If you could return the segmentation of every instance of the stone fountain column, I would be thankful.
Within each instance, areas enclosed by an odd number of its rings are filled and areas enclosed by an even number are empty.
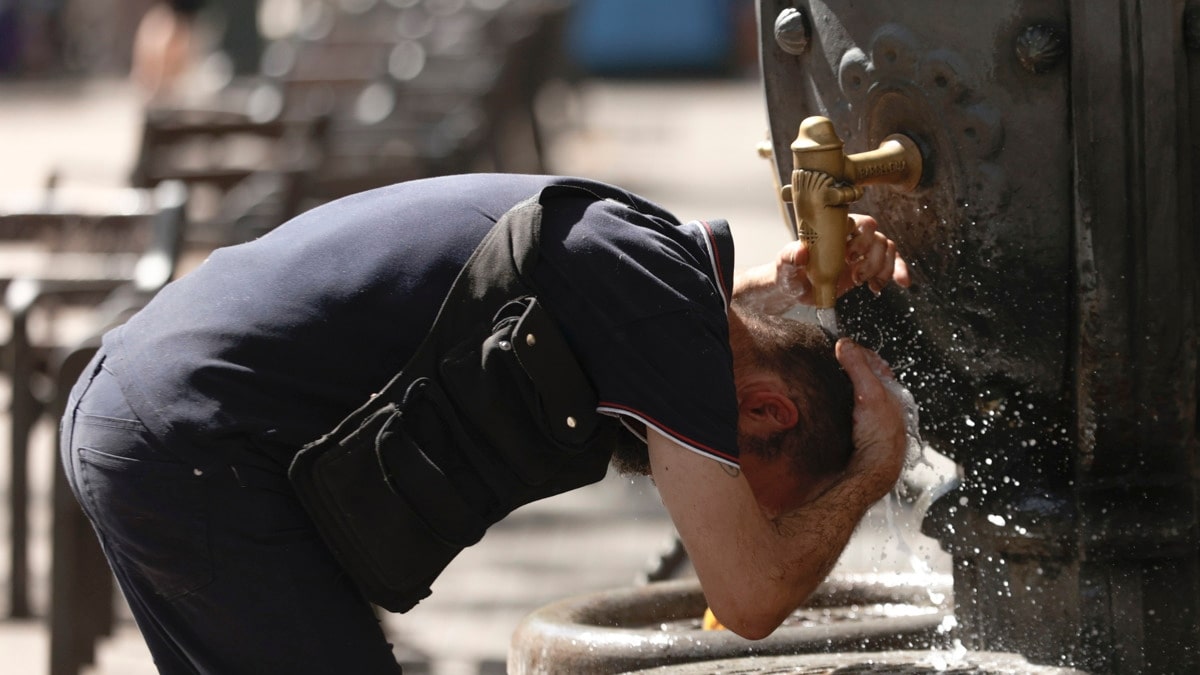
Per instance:
[[[1019,652],[1037,663],[1074,665],[1095,673],[1200,673],[1200,545],[1197,521],[1197,229],[1200,198],[1200,2],[1176,0],[996,0],[970,3],[921,0],[759,0],[763,75],[775,169],[785,183],[791,172],[789,146],[805,116],[831,118],[851,153],[873,148],[890,133],[904,133],[918,142],[927,163],[922,185],[910,194],[875,188],[852,208],[876,215],[913,266],[913,289],[890,289],[880,298],[850,294],[837,307],[845,331],[883,352],[921,403],[925,441],[960,464],[960,480],[936,500],[923,527],[953,555],[958,636],[968,648]]]

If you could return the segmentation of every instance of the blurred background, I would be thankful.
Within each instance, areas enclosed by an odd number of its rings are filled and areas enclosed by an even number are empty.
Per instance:
[[[671,209],[683,219],[723,217],[732,223],[740,267],[765,261],[788,239],[768,162],[757,154],[767,128],[758,71],[754,4],[749,0],[210,0],[166,4],[153,0],[0,0],[0,286],[5,298],[0,369],[0,533],[0,673],[153,673],[152,663],[73,505],[55,486],[54,424],[68,384],[101,335],[216,248],[252,239],[318,203],[397,181],[451,173],[483,171],[574,174],[617,183]],[[565,596],[688,574],[655,491],[647,482],[611,475],[598,485],[522,508],[456,560],[434,586],[434,594],[410,613],[383,619],[408,673],[501,673],[511,631],[528,611]],[[917,462],[899,493],[872,512],[839,565],[845,570],[946,570],[947,558],[917,531],[917,508],[948,467]]]

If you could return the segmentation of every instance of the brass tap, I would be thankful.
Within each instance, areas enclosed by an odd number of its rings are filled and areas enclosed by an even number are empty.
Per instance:
[[[828,118],[815,116],[805,119],[800,126],[798,136],[791,145],[794,164],[790,184],[781,187],[781,200],[791,203],[797,238],[809,242],[809,256],[806,268],[813,285],[816,308],[830,308],[835,306],[838,279],[846,264],[846,244],[852,228],[849,216],[849,204],[863,197],[865,185],[887,183],[908,191],[915,189],[921,179],[923,162],[919,147],[907,136],[898,133],[888,136],[876,149],[851,155],[844,154],[844,144]]]

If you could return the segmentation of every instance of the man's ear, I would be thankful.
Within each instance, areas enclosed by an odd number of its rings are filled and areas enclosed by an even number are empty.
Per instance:
[[[756,387],[751,390],[743,392],[739,405],[739,411],[747,432],[757,435],[769,435],[790,429],[797,424],[799,416],[795,403],[779,389],[774,387]]]

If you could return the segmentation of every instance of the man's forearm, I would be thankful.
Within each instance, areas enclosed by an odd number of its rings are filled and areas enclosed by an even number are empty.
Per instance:
[[[820,584],[833,568],[868,509],[887,493],[892,485],[884,485],[868,476],[858,474],[844,477],[814,500],[792,512],[778,516],[771,521],[781,542],[780,558],[798,566],[794,570],[795,586],[801,596],[797,602],[797,607]]]
[[[744,476],[730,476],[710,459],[703,458],[653,433],[650,438],[651,465],[662,498],[690,555],[711,608],[722,623],[744,637],[755,639],[767,636],[807,598],[833,566],[868,507],[889,490],[890,485],[880,485],[882,476],[859,472],[849,474],[805,506],[779,518],[768,518],[759,506]]]

